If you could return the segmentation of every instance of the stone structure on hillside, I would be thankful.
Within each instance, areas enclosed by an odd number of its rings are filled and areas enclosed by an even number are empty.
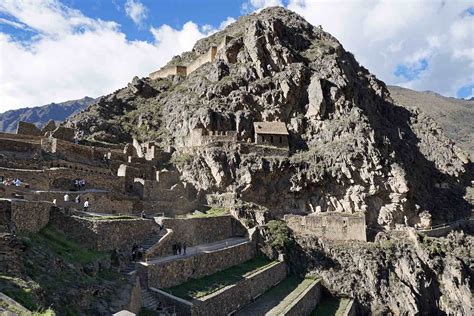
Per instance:
[[[57,127],[55,121],[53,120],[49,120],[47,124],[43,127],[42,131],[43,135],[44,135],[49,132],[53,132]]]
[[[255,144],[278,146],[277,147],[289,148],[289,144],[288,135],[289,137],[288,131],[284,122],[254,122],[255,138]]]
[[[22,121],[19,121],[18,124],[16,133],[20,135],[38,136],[42,136],[43,134],[42,132],[35,124]]]
[[[66,141],[73,142],[75,137],[76,130],[75,129],[62,126],[59,126],[51,133],[51,137],[58,139],[64,140]]]
[[[187,146],[202,146],[213,142],[220,141],[237,141],[237,131],[210,131],[204,128],[194,128],[191,132],[187,142],[186,143]]]
[[[186,76],[187,74],[187,69],[185,66],[173,65],[171,66],[166,66],[157,71],[150,73],[149,76],[152,79],[165,78],[171,75],[177,75]]]
[[[326,212],[322,213],[315,213],[305,216],[288,214],[284,216],[284,218],[288,226],[295,234],[310,235],[333,240],[349,240],[366,241],[366,228],[365,217],[363,213],[358,214],[354,214],[335,212]]]
[[[166,66],[157,71],[150,73],[149,76],[152,79],[165,78],[171,75],[177,75],[186,76],[190,74],[203,65],[209,62],[214,62],[219,53],[227,44],[232,38],[229,36],[224,36],[223,40],[221,41],[219,45],[212,45],[205,53],[200,55],[186,66],[180,65],[174,65]]]

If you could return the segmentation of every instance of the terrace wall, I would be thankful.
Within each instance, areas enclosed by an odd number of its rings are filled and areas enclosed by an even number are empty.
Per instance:
[[[0,199],[0,214],[4,214],[7,222],[13,223],[17,231],[37,233],[45,226],[49,223],[52,204],[47,202],[29,201],[18,199]]]
[[[129,249],[135,244],[139,245],[159,231],[159,227],[153,220],[135,219],[97,220],[74,216],[67,216],[59,212],[53,212],[52,222],[55,227],[77,242],[91,249],[102,251],[106,251],[116,249]]]
[[[169,239],[159,247],[154,250],[149,256],[161,256],[173,254],[171,245],[178,242],[184,243],[189,247],[210,243],[234,237],[244,237],[247,233],[246,228],[237,220],[231,216],[218,216],[220,217],[206,218],[165,218],[161,221],[165,229],[170,229],[174,232]]]
[[[149,263],[147,266],[139,265],[140,274],[146,274],[149,286],[159,288],[165,288],[181,284],[191,279],[197,279],[217,272],[239,264],[249,260],[255,257],[257,251],[256,240],[252,239],[245,243],[214,251],[199,254],[175,260],[157,263]]]
[[[225,315],[242,307],[256,297],[282,281],[287,276],[286,265],[282,261],[275,264],[244,278],[243,280],[235,284],[226,287],[216,292],[201,298],[193,300],[192,315]]]

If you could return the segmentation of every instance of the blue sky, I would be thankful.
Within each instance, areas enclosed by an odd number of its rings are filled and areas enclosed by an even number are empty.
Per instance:
[[[473,96],[474,84],[474,7],[469,0],[402,0],[396,1],[376,0],[190,0],[0,0],[0,111],[27,106],[32,106],[78,98],[86,95],[95,97],[106,94],[126,85],[135,76],[144,76],[160,67],[175,55],[191,49],[197,40],[221,29],[242,15],[272,5],[282,5],[300,14],[314,25],[321,25],[341,42],[345,48],[353,53],[358,61],[386,83],[400,85],[417,90],[431,90],[444,95],[469,98]]]

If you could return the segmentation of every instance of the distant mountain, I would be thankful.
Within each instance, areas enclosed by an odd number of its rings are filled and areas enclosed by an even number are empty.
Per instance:
[[[15,110],[11,110],[0,114],[0,131],[5,132],[15,132],[19,121],[24,121],[34,123],[40,128],[45,125],[51,118],[57,122],[61,122],[65,120],[70,116],[77,113],[86,108],[96,100],[96,99],[89,97],[85,97],[78,100],[73,100],[60,103],[55,103],[29,108],[23,108]]]
[[[474,157],[474,100],[466,100],[449,97],[445,97],[439,94],[430,91],[420,92],[396,86],[387,86],[393,99],[397,103],[412,107],[418,107],[422,111],[433,118],[444,130],[448,136],[456,142],[458,146],[470,153],[471,156]]]

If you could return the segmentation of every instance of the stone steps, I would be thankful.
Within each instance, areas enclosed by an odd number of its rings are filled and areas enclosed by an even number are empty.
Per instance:
[[[154,245],[163,237],[166,232],[165,229],[158,234],[151,237],[142,243],[141,246],[144,250],[144,252],[150,248]],[[129,262],[129,264],[120,272],[125,275],[129,275],[133,274],[136,270],[136,263],[134,262]]]
[[[167,316],[171,316],[176,315],[174,306],[164,306],[158,307],[160,304],[159,300],[155,297],[153,293],[147,289],[142,289],[141,292],[142,308],[145,308],[149,310],[157,312],[156,313],[156,315]]]

